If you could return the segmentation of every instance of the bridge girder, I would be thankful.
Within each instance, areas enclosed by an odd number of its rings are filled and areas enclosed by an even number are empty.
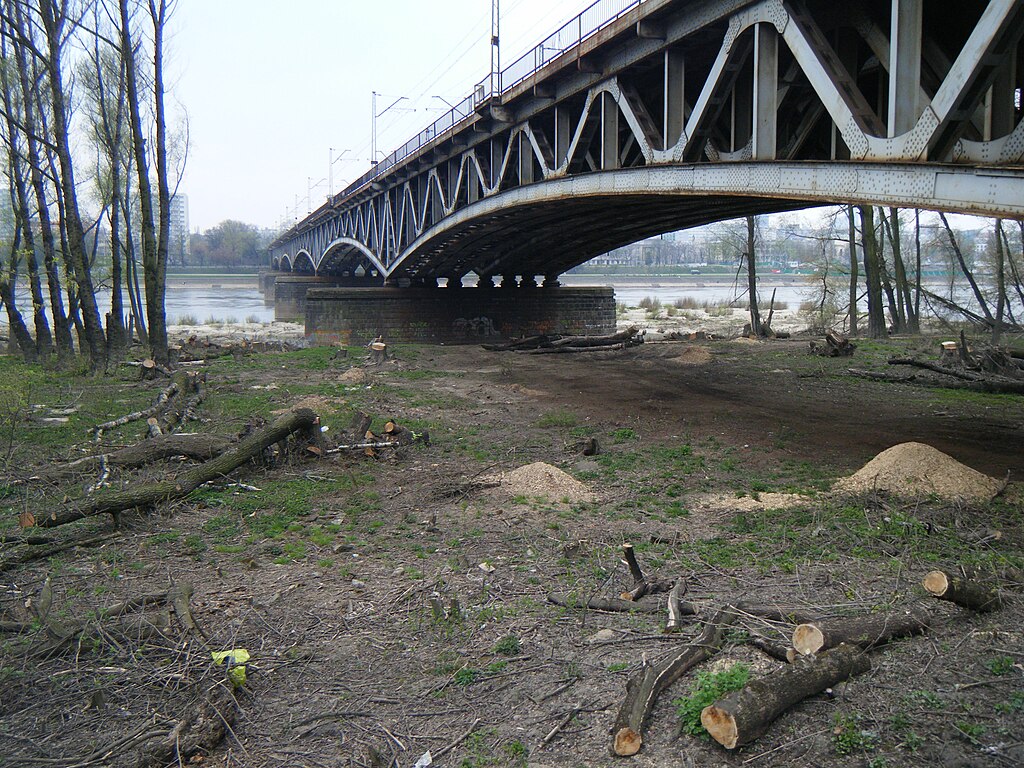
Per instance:
[[[547,274],[568,268],[607,250],[646,236],[739,215],[831,203],[884,204],[1016,218],[1024,217],[1024,126],[1019,99],[1024,76],[1020,39],[1024,30],[1023,0],[957,3],[910,0],[789,3],[785,0],[690,2],[648,0],[482,105],[481,109],[443,131],[429,129],[429,140],[406,157],[351,188],[277,240],[272,254],[284,266],[288,253],[308,252],[317,271],[329,270],[358,253],[387,277],[457,276],[471,269],[482,274]],[[959,12],[963,29],[951,29],[943,10]],[[566,67],[566,58],[574,55],[588,67]]]

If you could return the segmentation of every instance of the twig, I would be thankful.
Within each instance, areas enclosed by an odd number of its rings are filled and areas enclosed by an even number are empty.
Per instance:
[[[454,749],[462,743],[467,738],[472,734],[481,721],[481,718],[476,718],[466,731],[459,736],[451,743],[437,751],[432,753],[432,757],[436,760]]]

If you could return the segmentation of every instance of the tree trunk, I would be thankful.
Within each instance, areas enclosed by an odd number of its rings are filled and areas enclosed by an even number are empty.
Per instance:
[[[994,319],[988,306],[971,270],[968,267],[955,235],[950,226],[944,212],[939,214],[952,249],[959,265],[969,284],[981,310],[988,321],[993,323]]]
[[[846,643],[866,649],[885,643],[892,639],[922,633],[928,628],[931,617],[923,608],[917,607],[903,613],[878,614],[804,623],[797,626],[792,635],[792,648],[804,655],[811,655]]]
[[[143,129],[141,113],[142,98],[139,85],[128,0],[119,0],[121,53],[125,66],[125,78],[136,170],[138,180],[141,215],[142,264],[146,298],[147,330],[151,357],[164,364],[168,361],[168,348],[165,317],[156,315],[163,312],[163,289],[159,268],[159,249],[146,146],[147,135]]]
[[[68,255],[78,288],[78,298],[82,311],[85,335],[90,358],[90,367],[95,373],[104,370],[106,362],[106,340],[97,304],[85,242],[85,235],[77,201],[77,192],[71,151],[63,72],[63,47],[66,43],[64,14],[68,7],[62,6],[56,14],[53,0],[46,0],[39,3],[40,16],[46,40],[48,56],[46,63],[52,109],[52,137],[60,168],[58,188],[62,191],[64,211],[63,222],[67,236],[69,251]]]
[[[712,737],[727,749],[734,749],[752,741],[765,732],[774,720],[794,704],[853,676],[870,671],[870,661],[860,648],[848,645],[841,646],[814,658],[798,659],[792,664],[769,676],[749,682],[743,689],[730,694],[702,710],[701,722]]]
[[[36,200],[48,293],[57,354],[59,362],[67,362],[74,353],[74,344],[64,306],[62,290],[58,273],[55,243],[43,172],[42,157],[38,140],[39,130],[36,115],[38,104],[38,95],[35,84],[39,82],[40,76],[35,58],[29,66],[24,44],[14,43],[14,48],[19,76],[24,114],[24,130],[30,179]],[[8,21],[12,23],[18,39],[32,40],[30,28],[25,22],[20,3],[11,3],[13,14]]]
[[[708,659],[719,650],[724,642],[725,630],[737,621],[738,616],[730,606],[718,611],[708,622],[702,633],[689,644],[664,656],[655,663],[645,663],[641,670],[627,681],[626,695],[613,725],[611,751],[614,756],[629,756],[636,754],[641,749],[643,729],[659,695],[688,670]]]
[[[854,209],[853,205],[847,206],[850,273],[849,292],[849,308],[848,312],[850,337],[858,336],[858,309],[857,305],[859,289],[858,261],[856,247],[856,235]]]
[[[992,331],[992,345],[998,345],[1000,341],[1005,307],[1006,307],[1005,294],[1005,265],[1002,235],[1002,219],[996,219],[995,226],[996,256],[996,279],[997,299],[995,321]]]
[[[886,329],[882,299],[880,255],[875,231],[874,216],[874,210],[872,206],[860,206],[865,272],[867,287],[868,309],[868,330],[870,338],[882,338],[886,336]]]
[[[747,230],[747,267],[748,289],[751,334],[758,337],[763,336],[758,304],[755,245],[755,216],[746,216]]]

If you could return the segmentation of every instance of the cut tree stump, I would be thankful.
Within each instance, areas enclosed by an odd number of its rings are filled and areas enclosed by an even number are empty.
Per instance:
[[[184,472],[176,478],[137,487],[96,494],[80,506],[57,511],[45,517],[34,519],[37,527],[55,527],[100,514],[114,514],[130,509],[152,505],[183,497],[205,483],[223,477],[247,462],[260,456],[265,449],[283,440],[293,433],[298,433],[311,442],[319,441],[319,419],[311,409],[300,408],[282,415],[275,422],[238,442],[234,449]]]
[[[708,659],[720,649],[724,642],[725,630],[737,621],[738,616],[729,606],[718,611],[707,623],[702,633],[689,644],[664,656],[656,662],[644,664],[640,671],[630,678],[627,684],[625,697],[612,728],[611,753],[616,756],[632,756],[641,750],[643,730],[659,695],[688,670]]]
[[[870,661],[859,647],[845,644],[817,656],[798,659],[794,663],[771,675],[750,682],[742,689],[729,694],[703,710],[701,714],[701,722],[710,735],[723,746],[730,750],[748,743],[762,734],[779,715],[798,702],[870,669]]]
[[[975,580],[953,575],[942,570],[936,570],[928,573],[923,581],[924,588],[936,598],[949,601],[974,611],[983,612],[994,610],[1002,606],[1002,597],[995,587]]]
[[[927,631],[931,618],[927,611],[920,607],[915,607],[903,612],[841,618],[799,624],[794,631],[792,637],[793,648],[802,655],[812,655],[845,643],[865,649],[886,643],[891,639],[910,636]]]

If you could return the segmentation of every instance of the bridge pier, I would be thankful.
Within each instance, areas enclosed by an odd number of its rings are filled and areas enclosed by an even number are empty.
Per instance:
[[[302,322],[306,311],[307,294],[310,289],[341,286],[349,287],[380,286],[380,278],[371,276],[365,277],[321,275],[298,273],[278,273],[272,285],[272,291],[276,321]]]
[[[614,290],[606,287],[490,288],[388,288],[310,287],[305,296],[306,336],[316,344],[364,344],[382,335],[387,341],[448,344],[477,343],[538,334],[605,334],[614,332],[616,323]]]
[[[281,273],[276,270],[260,270],[258,274],[259,288],[264,297],[264,301],[266,305],[273,305],[274,301],[274,287],[276,279]]]

